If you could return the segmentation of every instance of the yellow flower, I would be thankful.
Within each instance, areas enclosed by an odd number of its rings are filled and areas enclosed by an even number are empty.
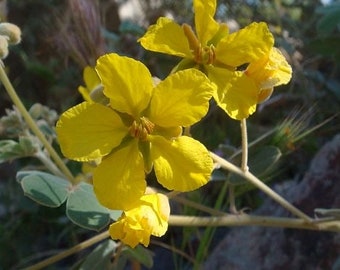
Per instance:
[[[274,39],[265,23],[253,23],[238,31],[230,34],[226,24],[216,22],[213,17],[216,9],[216,0],[193,0],[195,16],[195,27],[197,36],[189,25],[183,23],[182,27],[169,18],[160,17],[156,24],[151,26],[143,37],[139,39],[143,47],[148,50],[170,54],[184,58],[173,71],[195,67],[204,72],[217,87],[217,92],[214,97],[218,105],[231,117],[235,119],[240,119],[245,118],[255,111],[257,100],[257,88],[253,83],[241,78],[237,68],[243,65],[256,61],[269,53],[274,43]]]
[[[101,83],[100,79],[94,68],[89,66],[86,66],[83,71],[83,79],[85,83],[85,86],[79,86],[78,89],[79,92],[82,96],[85,101],[92,102],[98,102],[103,104],[107,104],[108,103],[108,99],[102,94],[103,87]]]
[[[170,209],[168,199],[165,195],[157,193],[157,194],[144,195],[140,198],[138,206],[129,210],[124,212],[120,218],[115,223],[111,224],[109,230],[110,236],[114,239],[119,239],[124,243],[133,248],[139,243],[142,243],[146,248],[149,244],[151,235],[159,237],[163,236],[167,230],[168,226],[168,221],[170,213]]]
[[[181,71],[169,76],[163,81],[154,86],[152,78],[147,68],[141,63],[133,59],[112,54],[108,54],[98,58],[96,69],[104,87],[104,94],[110,101],[108,106],[92,102],[84,102],[70,109],[62,114],[57,124],[56,130],[62,151],[66,157],[80,161],[88,161],[103,157],[102,161],[95,170],[93,176],[93,184],[98,200],[107,208],[127,210],[134,206],[146,190],[145,173],[149,173],[153,167],[159,183],[170,190],[187,191],[193,190],[207,183],[211,173],[213,164],[208,151],[201,143],[187,136],[181,136],[182,126],[189,126],[200,120],[207,112],[213,88],[204,74],[194,69]]]
[[[250,78],[254,80],[259,90],[258,93],[258,99],[257,103],[260,103],[264,101],[269,98],[273,91],[274,87],[279,85],[286,84],[290,81],[292,74],[292,68],[287,62],[285,58],[282,54],[279,49],[273,47],[269,54],[254,62],[250,63],[244,73]]]

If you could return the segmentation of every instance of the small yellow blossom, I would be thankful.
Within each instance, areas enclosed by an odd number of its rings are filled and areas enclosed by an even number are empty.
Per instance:
[[[258,93],[258,99],[257,103],[260,103],[264,101],[269,98],[273,91],[274,87],[279,85],[286,84],[290,81],[292,74],[292,68],[287,62],[285,58],[282,54],[279,49],[273,47],[269,54],[254,62],[250,63],[244,73],[250,78],[254,80],[259,90]]]
[[[231,117],[235,119],[242,119],[247,117],[256,110],[258,87],[250,80],[246,80],[239,70],[240,66],[257,61],[268,54],[272,48],[274,43],[274,39],[266,24],[262,22],[258,23],[253,23],[242,29],[234,33],[229,34],[229,30],[226,24],[215,21],[214,16],[216,9],[216,0],[194,0],[193,3],[195,15],[195,25],[196,35],[189,25],[185,24],[181,26],[176,23],[171,19],[163,17],[159,18],[156,24],[149,27],[148,31],[139,40],[142,46],[148,50],[170,54],[184,58],[174,69],[173,72],[184,69],[191,68],[197,68],[204,72],[217,87],[217,91],[213,96],[219,106]]]
[[[107,208],[127,210],[135,206],[139,199],[144,194],[146,186],[145,174],[154,169],[158,182],[169,190],[186,191],[193,190],[207,183],[210,177],[213,165],[208,150],[199,142],[187,136],[181,136],[182,126],[189,126],[199,121],[207,112],[213,91],[212,85],[203,73],[193,69],[176,72],[154,86],[152,77],[148,70],[142,63],[127,57],[123,57],[116,54],[107,54],[98,59],[96,69],[104,88],[104,94],[109,100],[109,106],[94,102],[84,102],[70,109],[62,114],[56,126],[56,130],[62,151],[66,157],[80,161],[90,161],[102,157],[102,161],[94,171],[93,178],[94,189],[98,199]]]
[[[120,218],[114,223],[110,225],[109,231],[110,235],[113,239],[118,239],[133,248],[140,243],[147,247],[149,244],[151,235],[159,237],[163,236],[166,232],[168,227],[168,221],[170,213],[170,208],[168,199],[164,194],[155,193],[157,194],[144,195],[140,198],[138,206],[124,212]]]

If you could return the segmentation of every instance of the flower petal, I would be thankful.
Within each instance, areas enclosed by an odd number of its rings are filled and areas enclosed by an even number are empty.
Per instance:
[[[153,84],[152,78],[150,72],[142,63],[131,58],[125,57],[112,53],[100,57],[97,62],[96,69],[104,87],[104,93],[110,100],[111,107],[121,112],[130,114],[136,118],[138,118],[140,113],[148,106],[152,92]]]
[[[128,210],[136,206],[141,196],[144,194],[146,187],[144,168],[142,157],[138,150],[138,140],[134,140],[126,146],[117,150],[106,157],[99,165],[94,172],[93,177],[93,184],[95,193],[100,203],[106,207],[112,209]]]
[[[148,220],[148,224],[151,228],[151,234],[158,237],[162,236],[166,233],[168,226],[168,221],[170,214],[170,209],[169,202],[168,198],[164,195],[159,193],[155,193],[157,194],[153,194],[145,195],[140,199],[145,202],[145,205],[150,205],[152,208],[153,212],[148,215],[147,214]]]
[[[120,117],[111,109],[103,105],[96,103],[84,102],[71,108],[62,114],[56,126],[56,130],[61,148],[64,155],[69,158],[80,161],[90,161],[104,156],[111,152],[113,148],[119,145],[126,134],[128,134],[128,129],[122,122]]]
[[[101,82],[94,68],[90,66],[86,66],[83,71],[83,79],[87,88],[90,90],[92,90],[97,87],[97,86],[101,84]]]
[[[250,63],[247,68],[245,72],[247,76],[252,78],[261,89],[266,89],[283,84],[287,84],[290,80],[292,75],[292,69],[278,48],[273,47],[269,54],[262,58],[257,61]]]
[[[246,118],[250,115],[255,112],[259,90],[254,81],[246,76],[243,72],[240,71],[232,72],[226,69],[211,67],[207,67],[208,76],[212,82],[216,83],[218,88],[214,97],[219,107],[223,109],[231,118],[239,120]]]
[[[170,209],[168,199],[165,195],[157,193],[158,194],[151,194],[142,196],[139,203],[136,207],[124,212],[124,214],[120,217],[118,221],[112,224],[109,229],[110,235],[113,239],[119,239],[126,244],[133,248],[139,243],[141,243],[145,246],[149,245],[151,234],[160,237],[166,233],[168,226],[168,221],[170,213]]]
[[[181,26],[176,23],[172,20],[168,18],[164,17],[160,17],[155,24],[150,26],[144,36],[138,40],[144,48],[148,50],[177,56],[185,58],[193,58],[192,54],[190,50],[188,41]]]
[[[174,140],[168,140],[160,136],[150,136],[150,140],[152,144],[151,151],[151,156],[153,160],[155,173],[159,183],[169,190],[174,190],[184,192],[196,189],[206,184],[210,177],[213,167],[213,163],[208,151],[200,142],[186,136],[179,137]]]
[[[187,126],[191,125],[199,121],[206,114],[209,107],[209,101],[212,96],[214,89],[214,85],[210,83],[209,79],[201,72],[195,69],[186,69],[188,70],[179,71],[168,76],[165,80],[161,82],[155,87],[153,96],[151,100],[148,118],[157,125],[164,127]]]
[[[150,241],[150,235],[149,233],[144,231],[140,224],[133,220],[130,221],[130,218],[126,218],[124,214],[122,217],[118,219],[118,221],[111,224],[109,228],[109,232],[112,239],[117,239],[121,240],[124,244],[128,245],[132,248],[136,247],[141,242],[144,246],[148,246]]]
[[[272,47],[274,43],[274,39],[268,28],[267,24],[263,22],[259,23],[253,23],[242,29],[238,31],[231,34],[222,40],[217,44],[215,52],[217,61],[232,67],[237,67],[243,64],[252,62],[268,54]]]
[[[193,3],[195,15],[195,27],[197,34],[199,40],[203,46],[207,45],[208,41],[215,35],[219,28],[219,24],[214,20],[214,17],[216,9],[216,0],[194,0]]]
[[[170,214],[170,208],[168,199],[165,195],[158,193],[154,194],[149,194],[142,196],[140,200],[140,204],[138,208],[134,208],[125,212],[126,217],[133,219],[135,219],[142,224],[145,230],[149,230],[151,234],[159,237],[165,234],[167,230],[168,226],[168,221]]]

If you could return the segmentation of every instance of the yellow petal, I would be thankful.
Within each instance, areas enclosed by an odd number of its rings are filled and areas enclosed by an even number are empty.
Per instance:
[[[194,0],[193,3],[195,15],[195,26],[197,34],[199,40],[203,46],[207,45],[208,41],[215,35],[219,28],[219,24],[214,20],[214,17],[216,9],[216,0]]]
[[[232,67],[237,67],[246,63],[249,63],[258,59],[268,54],[272,47],[274,43],[274,39],[268,28],[267,24],[262,22],[263,23],[253,23],[221,40],[217,45],[215,50],[216,56],[217,61]]]
[[[109,230],[110,235],[112,239],[118,240],[119,239],[120,240],[125,244],[133,248],[137,246],[140,243],[145,244],[143,245],[148,246],[150,239],[150,234],[145,233],[142,228],[133,228],[131,222],[130,224],[124,216],[122,216],[118,221],[110,225]]]
[[[91,90],[92,90],[97,87],[97,86],[101,84],[100,77],[99,79],[98,75],[93,67],[87,66],[84,68],[83,75],[83,79],[87,88]]]
[[[146,186],[143,159],[138,150],[138,140],[134,140],[126,146],[108,155],[98,166],[94,172],[93,177],[93,184],[95,193],[100,203],[106,207],[112,209],[118,209],[127,210],[138,205],[139,198],[145,193]]]
[[[79,85],[78,90],[82,96],[85,101],[92,102],[92,100],[90,96],[90,94],[93,90],[101,85],[101,82],[94,68],[90,67],[91,66],[86,66],[83,71],[83,79],[85,83],[85,88],[84,86],[80,86]]]
[[[111,109],[103,105],[96,103],[83,102],[83,103],[73,107],[62,114],[56,126],[56,130],[61,149],[64,155],[69,158],[80,161],[87,161],[96,159],[104,156],[111,152],[112,149],[120,144],[124,136],[128,134],[128,129],[122,122],[120,117]]]
[[[162,17],[157,20],[156,25],[151,25],[148,29],[144,36],[138,40],[145,49],[152,51],[164,53],[181,57],[186,58],[191,58],[193,57],[189,47],[188,41],[180,25],[179,25],[172,20],[166,17]]]
[[[258,93],[259,90],[254,81],[249,78],[242,71],[232,72],[226,69],[211,67],[207,67],[208,72],[208,76],[212,82],[216,83],[218,87],[216,93],[214,97],[219,107],[223,109],[231,118],[239,120],[247,117],[255,112],[256,108]]]
[[[206,184],[209,180],[213,167],[213,163],[208,151],[200,142],[186,136],[182,136],[173,140],[168,140],[160,136],[150,136],[150,140],[152,144],[151,151],[151,156],[153,160],[155,172],[158,182],[168,189],[184,192],[194,190]]]
[[[152,214],[148,214],[148,225],[151,226],[151,234],[158,237],[162,236],[166,233],[168,226],[168,221],[170,214],[170,207],[168,198],[165,195],[158,193],[154,194],[153,194],[142,196],[141,200],[145,202],[146,205],[151,205],[152,209]]]
[[[82,96],[84,100],[88,102],[92,102],[92,100],[90,96],[90,89],[87,88],[82,86],[79,86],[78,89],[79,92]]]
[[[257,61],[250,63],[245,72],[248,77],[252,78],[261,89],[268,89],[279,85],[286,84],[290,81],[292,75],[292,71],[291,67],[288,63],[285,58],[282,54],[279,49],[273,47],[269,54],[263,57]]]
[[[151,234],[159,237],[165,234],[168,227],[168,221],[170,213],[170,209],[168,199],[165,195],[156,193],[158,194],[151,194],[142,196],[137,206],[125,212],[124,213],[119,220],[111,225],[109,230],[110,234],[113,239],[119,239],[126,244],[134,248],[139,242],[148,247]]]
[[[170,214],[170,208],[168,198],[162,194],[157,193],[155,194],[150,194],[142,196],[140,200],[140,205],[137,207],[129,210],[125,212],[126,217],[136,220],[145,230],[150,232],[151,234],[159,237],[165,234],[167,230],[168,226],[168,221]]]
[[[214,90],[214,86],[210,82],[208,78],[201,72],[195,69],[186,69],[188,70],[179,71],[169,76],[163,81],[156,86],[150,105],[150,109],[148,117],[154,124],[164,127],[187,126],[191,125],[199,121],[207,112],[209,105],[209,101],[212,96]]]
[[[112,53],[100,57],[97,62],[96,69],[104,87],[104,93],[110,100],[111,107],[121,112],[126,113],[138,118],[140,113],[148,106],[152,92],[153,84],[152,78],[149,71],[142,63],[131,58],[121,56]]]

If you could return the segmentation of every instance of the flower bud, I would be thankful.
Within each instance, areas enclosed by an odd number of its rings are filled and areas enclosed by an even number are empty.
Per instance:
[[[3,59],[7,57],[8,53],[8,39],[4,36],[0,35],[0,59]]]
[[[2,35],[8,37],[8,44],[14,45],[17,44],[21,41],[21,31],[19,27],[11,23],[3,22],[5,23],[0,23],[0,35]]]

